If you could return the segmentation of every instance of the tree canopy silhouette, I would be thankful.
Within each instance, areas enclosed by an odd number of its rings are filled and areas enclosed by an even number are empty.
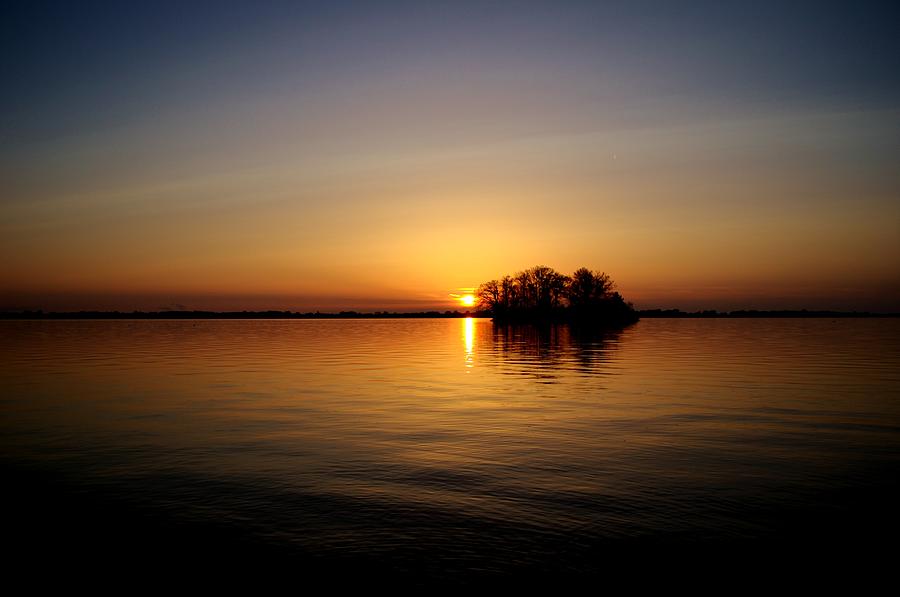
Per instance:
[[[608,274],[581,267],[569,277],[545,265],[539,265],[513,275],[485,282],[479,286],[476,294],[479,308],[489,313],[497,321],[557,320],[579,322],[596,322],[610,324],[626,324],[636,321],[638,317],[632,306],[615,290],[616,286]]]

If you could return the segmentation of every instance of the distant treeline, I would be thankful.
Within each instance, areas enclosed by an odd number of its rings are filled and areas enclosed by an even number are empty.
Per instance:
[[[471,311],[454,311],[398,312],[379,311],[368,313],[353,311],[343,311],[335,313],[279,311],[234,311],[226,312],[204,311],[172,311],[168,310],[153,312],[134,311],[130,312],[110,311],[46,312],[45,311],[0,312],[0,319],[383,319],[402,318],[406,319],[417,318],[457,318],[486,316],[482,313]]]
[[[48,312],[26,311],[0,312],[0,319],[11,320],[56,319],[271,319],[396,319],[490,317],[491,313],[480,310],[464,311],[391,312],[383,311],[368,313],[345,311],[335,313],[276,311],[240,311],[236,312],[186,311],[130,312],[108,311]],[[817,310],[780,310],[766,311],[754,310],[722,311],[710,310],[687,312],[676,309],[653,309],[634,311],[641,318],[832,318],[875,317],[900,317],[900,313],[849,312]]]
[[[728,311],[706,310],[691,312],[687,312],[676,309],[655,309],[638,311],[641,318],[836,318],[869,317],[900,317],[900,313],[847,312],[824,310],[742,310]]]
[[[583,268],[576,270],[570,277],[546,266],[540,265],[526,270],[481,284],[477,290],[478,308],[488,313],[497,321],[552,321],[587,322],[617,325],[631,323],[638,320],[639,316],[632,306],[615,289],[615,284],[607,273]]]

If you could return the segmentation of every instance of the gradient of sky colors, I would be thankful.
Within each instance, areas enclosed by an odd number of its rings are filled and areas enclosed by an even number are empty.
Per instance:
[[[0,188],[1,308],[84,309],[155,309],[177,305],[206,309],[452,309],[459,289],[540,263],[568,272],[582,265],[608,271],[638,308],[822,308],[900,311],[900,16],[890,3],[612,2],[329,2],[24,3],[5,7],[0,29]]]

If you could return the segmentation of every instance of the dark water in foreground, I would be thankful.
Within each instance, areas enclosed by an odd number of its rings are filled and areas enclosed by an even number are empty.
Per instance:
[[[627,568],[713,557],[737,567],[784,563],[852,561],[876,571],[896,554],[878,541],[897,541],[900,458],[900,320],[662,320],[645,320],[617,334],[575,334],[567,328],[496,327],[488,320],[191,321],[86,321],[0,322],[0,441],[4,478],[5,539],[18,552],[10,567],[37,565],[78,570],[101,565],[140,574],[215,569],[219,577],[265,569],[344,581],[371,578],[456,582],[605,576]]]

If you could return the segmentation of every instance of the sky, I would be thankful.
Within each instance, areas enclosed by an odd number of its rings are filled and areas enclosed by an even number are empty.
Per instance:
[[[892,3],[758,2],[330,2],[15,3],[4,7],[0,27],[0,247],[0,309],[161,309],[420,310],[457,308],[455,296],[487,280],[542,263],[568,273],[582,266],[610,273],[622,294],[640,308],[794,308],[900,311],[900,12]]]

